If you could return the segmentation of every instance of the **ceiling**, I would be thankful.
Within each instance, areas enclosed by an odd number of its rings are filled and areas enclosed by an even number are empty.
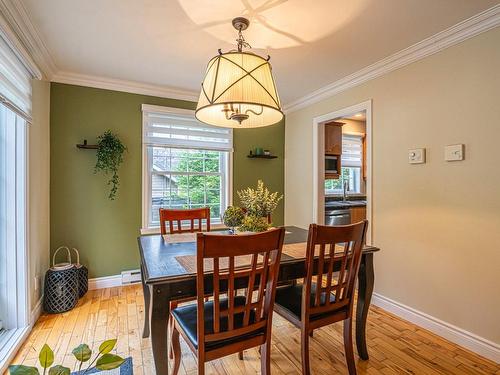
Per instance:
[[[359,70],[497,4],[497,0],[296,0],[105,0],[22,0],[31,21],[37,30],[59,72],[67,72],[139,82],[198,92],[208,60],[221,48],[224,52],[234,47],[235,31],[231,25],[231,18],[243,15],[251,20],[250,29],[243,34],[258,54],[270,55],[282,102],[286,104]]]

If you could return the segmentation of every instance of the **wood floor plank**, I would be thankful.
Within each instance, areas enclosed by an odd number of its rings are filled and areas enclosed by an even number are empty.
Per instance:
[[[79,302],[76,308],[67,313],[55,315],[43,314],[12,362],[17,364],[36,365],[39,351],[46,342],[54,349],[56,361],[75,370],[76,362],[71,352],[73,348],[85,342],[96,352],[101,341],[113,338],[119,339],[114,352],[124,357],[132,356],[134,375],[155,375],[150,339],[142,339],[141,332],[144,320],[144,303],[140,284],[88,292]],[[365,362],[355,355],[359,375],[371,375],[422,374],[427,375],[445,374],[454,375],[500,375],[500,366],[429,332],[376,307],[371,307],[367,325],[367,340],[371,359]],[[343,348],[342,323],[316,330],[310,342],[311,374],[347,374]],[[271,361],[271,373],[278,375],[301,375],[300,342],[300,331],[275,313],[273,323]],[[243,362],[239,360],[236,354],[206,364],[206,375],[260,374],[260,356],[256,348],[245,351]],[[197,375],[197,360],[181,339],[182,361],[179,375]]]

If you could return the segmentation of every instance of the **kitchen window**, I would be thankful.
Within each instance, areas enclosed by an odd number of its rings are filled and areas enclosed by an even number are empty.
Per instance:
[[[329,179],[325,180],[325,195],[338,195],[343,193],[343,182],[348,180],[348,194],[360,194],[364,193],[362,170],[363,156],[363,139],[362,135],[344,133],[342,136],[342,140],[341,173],[338,179]]]
[[[221,215],[230,203],[230,167],[232,147],[232,129],[220,128],[203,124],[196,120],[192,111],[146,105],[143,106],[143,231],[159,229],[159,208],[167,208],[186,209],[191,208],[210,207],[212,224],[221,223]]]

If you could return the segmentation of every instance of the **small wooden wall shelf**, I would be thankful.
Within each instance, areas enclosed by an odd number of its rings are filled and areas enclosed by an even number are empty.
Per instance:
[[[82,149],[98,149],[98,145],[91,145],[87,144],[87,140],[84,140],[83,144],[77,144],[76,147]]]
[[[260,155],[250,154],[246,156],[249,158],[253,158],[270,159],[274,159],[278,157],[274,155]]]

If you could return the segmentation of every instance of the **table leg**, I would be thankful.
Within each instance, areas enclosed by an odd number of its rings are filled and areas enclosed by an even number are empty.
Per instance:
[[[157,287],[153,287],[152,294],[151,335],[152,351],[157,375],[168,375],[168,335],[169,305],[170,300],[164,288]]]
[[[366,322],[374,286],[374,276],[373,257],[373,253],[368,253],[362,255],[362,260],[358,276],[358,295],[357,302],[356,325],[356,344],[358,353],[361,359],[368,360],[369,358],[366,340]]]
[[[143,333],[142,337],[145,338],[149,337],[150,333],[150,313],[151,315],[150,307],[151,303],[150,302],[151,297],[150,288],[145,282],[144,275],[144,270],[142,264],[141,265],[141,278],[143,290],[144,302],[144,324]]]

